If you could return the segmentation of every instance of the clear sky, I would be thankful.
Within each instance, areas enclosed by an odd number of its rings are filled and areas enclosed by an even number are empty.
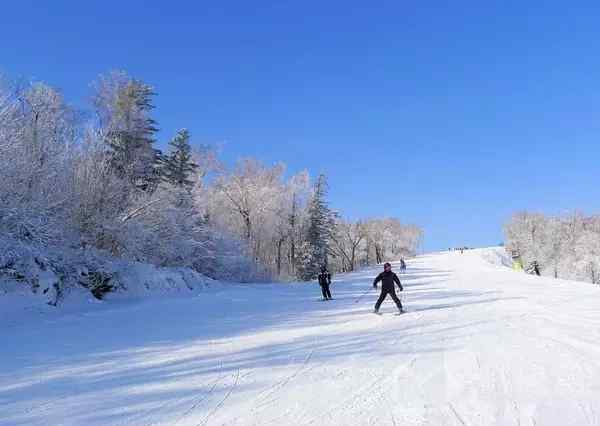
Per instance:
[[[224,143],[223,157],[230,162],[241,156],[255,156],[268,163],[284,161],[293,173],[306,167],[313,174],[325,172],[330,179],[332,205],[348,217],[393,216],[424,226],[427,250],[459,245],[491,245],[502,240],[502,225],[514,211],[527,208],[553,214],[575,209],[590,213],[600,213],[600,2],[573,2],[475,1],[463,2],[393,1],[129,1],[20,1],[4,2],[0,15],[0,69],[12,77],[35,77],[61,89],[69,101],[83,107],[90,94],[89,84],[99,73],[121,68],[155,86],[158,93],[156,114],[163,143],[180,127],[188,127],[198,143]]]

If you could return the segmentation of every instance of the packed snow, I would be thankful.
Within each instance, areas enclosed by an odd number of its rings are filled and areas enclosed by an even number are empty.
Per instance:
[[[202,291],[126,300],[108,297],[106,301],[80,304],[78,308],[19,308],[18,297],[0,296],[2,348],[0,355],[0,425],[11,425],[170,425],[600,425],[600,311],[598,307],[599,287],[588,284],[537,277],[511,271],[501,248],[430,254],[408,260],[408,271],[400,277],[406,290],[402,294],[407,313],[399,317],[390,298],[383,303],[381,316],[372,313],[377,291],[368,291],[379,267],[336,276],[331,287],[334,301],[321,301],[317,284],[212,285]]]

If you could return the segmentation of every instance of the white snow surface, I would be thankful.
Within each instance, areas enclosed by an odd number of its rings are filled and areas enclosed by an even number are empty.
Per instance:
[[[46,309],[4,316],[0,328],[2,347],[0,354],[0,425],[170,425],[600,425],[600,288],[593,285],[531,276],[509,270],[501,248],[430,254],[409,260],[407,273],[401,276],[405,289],[403,296],[408,313],[398,317],[389,297],[384,303],[381,316],[371,313],[377,295],[374,290],[355,303],[360,294],[369,289],[377,268],[334,277],[332,288],[335,301],[322,302],[317,284],[224,285],[187,296],[118,300],[87,304],[80,309]],[[0,298],[0,309],[9,300]]]

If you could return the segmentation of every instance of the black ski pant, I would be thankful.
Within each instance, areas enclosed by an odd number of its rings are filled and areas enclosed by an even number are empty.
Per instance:
[[[321,287],[322,292],[324,300],[325,299],[332,298],[331,293],[329,288],[329,284],[322,284]]]
[[[382,303],[388,294],[389,294],[395,303],[399,310],[403,310],[402,305],[400,300],[396,294],[394,288],[390,289],[385,288],[381,288],[381,293],[375,305],[375,310],[378,311]]]

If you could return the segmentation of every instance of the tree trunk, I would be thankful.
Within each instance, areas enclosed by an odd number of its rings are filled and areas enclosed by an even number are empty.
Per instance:
[[[246,213],[242,213],[246,230],[245,236],[247,241],[250,241],[251,235],[251,223],[250,216]]]
[[[290,267],[292,275],[296,274],[296,244],[292,236],[292,242],[290,245]]]
[[[277,247],[277,272],[278,278],[281,274],[281,265],[282,247],[284,240],[285,239],[281,238],[278,240]]]

